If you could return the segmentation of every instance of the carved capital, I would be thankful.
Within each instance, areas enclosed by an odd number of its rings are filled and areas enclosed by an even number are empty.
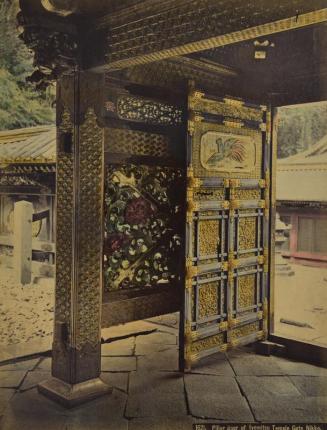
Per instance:
[[[54,17],[51,21],[46,17],[36,15],[30,15],[22,9],[17,15],[17,20],[18,24],[22,30],[20,37],[29,49],[34,52],[34,64],[37,70],[27,79],[35,84],[39,88],[45,87],[50,82],[55,80],[62,74],[75,70],[80,64],[79,46],[76,27],[72,22],[63,22],[63,18],[58,17]]]
[[[67,16],[77,11],[77,1],[75,0],[41,0],[42,5],[47,11],[55,13],[62,16]]]

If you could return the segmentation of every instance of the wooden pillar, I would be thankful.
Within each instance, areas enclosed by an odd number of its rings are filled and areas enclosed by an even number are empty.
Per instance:
[[[31,271],[32,257],[32,224],[33,206],[31,202],[22,200],[15,203],[14,206],[14,231],[13,238],[14,252],[13,256],[14,260],[13,268],[14,266],[15,278],[19,284],[27,284],[31,283],[31,277],[32,269]]]
[[[57,191],[56,214],[56,281],[54,337],[52,355],[52,378],[39,386],[39,391],[70,407],[108,392],[109,388],[99,378],[101,370],[101,319],[102,297],[102,253],[103,231],[103,130],[97,123],[97,106],[100,102],[101,81],[98,75],[76,72],[72,75],[64,77],[58,82],[57,95]]]

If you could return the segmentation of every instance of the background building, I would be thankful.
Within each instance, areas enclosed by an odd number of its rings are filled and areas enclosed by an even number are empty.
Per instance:
[[[289,257],[294,262],[298,262],[302,264],[327,267],[327,244],[326,240],[327,230],[327,192],[326,188],[327,180],[327,135],[307,150],[290,157],[278,160],[277,166],[277,209],[283,222],[291,225],[289,241],[289,250],[285,250],[283,255]]]
[[[12,255],[13,245],[14,213],[14,203],[23,200],[33,203],[34,213],[46,215],[33,222],[33,261],[47,261],[53,264],[55,247],[54,242],[54,209],[55,187],[55,148],[56,132],[54,126],[40,126],[0,132],[0,248],[3,261]]]

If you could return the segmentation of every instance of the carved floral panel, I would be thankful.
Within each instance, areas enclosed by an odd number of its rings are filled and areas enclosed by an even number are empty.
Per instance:
[[[181,253],[181,199],[178,192],[181,187],[182,174],[180,170],[166,167],[133,165],[116,166],[111,165],[107,168],[105,188],[105,239],[104,248],[105,270],[105,290],[113,290],[140,287],[148,287],[157,285],[175,283],[179,278],[179,260]]]

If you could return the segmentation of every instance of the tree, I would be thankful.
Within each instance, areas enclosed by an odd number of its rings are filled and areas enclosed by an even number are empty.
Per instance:
[[[327,134],[327,123],[326,119],[327,113],[327,102],[321,102],[317,103],[313,103],[296,106],[290,106],[279,108],[278,113],[277,144],[277,154],[278,158],[284,158],[305,150],[320,140],[324,136]]]
[[[7,0],[0,0],[0,129],[9,129],[25,127],[44,124],[50,124],[54,122],[54,110],[52,106],[54,99],[54,93],[52,89],[42,92],[36,90],[33,85],[26,82],[26,78],[33,73],[34,69],[33,64],[33,55],[19,38],[19,34],[16,27],[16,16],[18,9],[17,1]]]

